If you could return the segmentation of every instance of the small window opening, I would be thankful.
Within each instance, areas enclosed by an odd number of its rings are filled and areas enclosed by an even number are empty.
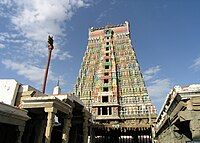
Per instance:
[[[107,115],[108,114],[107,109],[107,107],[102,107],[102,115]]]
[[[106,59],[106,62],[109,62],[109,59]]]
[[[108,87],[103,87],[103,92],[108,92]]]
[[[109,76],[109,73],[107,72],[103,74],[105,75],[103,76]]]
[[[109,53],[106,53],[106,56],[109,56]]]
[[[106,45],[109,45],[109,42],[106,42]]]
[[[112,107],[109,107],[109,115],[112,115]]]
[[[109,69],[109,65],[105,65],[105,69]]]
[[[106,34],[110,34],[110,31],[108,30],[107,29]]]
[[[108,96],[102,96],[102,102],[108,102]]]
[[[109,47],[106,47],[106,51],[109,51]]]
[[[108,79],[104,79],[104,83],[108,83],[110,81]]]

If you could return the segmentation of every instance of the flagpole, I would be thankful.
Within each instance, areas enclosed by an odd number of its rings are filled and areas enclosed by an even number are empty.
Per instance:
[[[51,55],[53,48],[54,50],[53,41],[53,36],[52,38],[49,34],[48,39],[48,59],[45,71],[45,74],[42,88],[42,92],[44,95],[45,92],[47,80],[49,67],[51,59]]]

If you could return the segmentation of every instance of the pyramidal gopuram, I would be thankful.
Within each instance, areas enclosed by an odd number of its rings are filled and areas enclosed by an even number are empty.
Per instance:
[[[88,109],[93,115],[95,123],[101,123],[105,126],[109,127],[120,126],[120,128],[133,128],[148,127],[151,123],[149,122],[154,122],[156,117],[156,111],[155,106],[153,106],[149,97],[139,65],[134,48],[131,42],[130,25],[126,20],[125,23],[117,25],[108,25],[104,27],[96,28],[90,28],[87,48],[81,66],[77,80],[75,88],[75,92],[80,98]]]

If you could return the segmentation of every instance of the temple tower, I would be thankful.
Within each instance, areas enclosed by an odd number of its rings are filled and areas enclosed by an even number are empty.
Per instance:
[[[149,97],[140,69],[136,56],[136,54],[131,43],[130,28],[129,24],[126,20],[125,23],[118,25],[108,25],[104,27],[98,28],[93,28],[89,29],[89,35],[87,48],[84,56],[76,83],[75,92],[80,98],[91,112],[93,114],[95,122],[102,123],[106,126],[111,127],[117,126],[122,127],[130,127],[129,123],[133,125],[141,126],[139,125],[145,123],[147,124],[156,118],[156,111],[155,106],[153,106]]]

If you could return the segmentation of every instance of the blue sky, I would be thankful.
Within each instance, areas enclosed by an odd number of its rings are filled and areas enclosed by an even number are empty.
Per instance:
[[[167,94],[174,85],[181,85],[183,86],[195,83],[199,83],[200,76],[200,1],[198,0],[112,0],[61,0],[57,1],[53,0],[0,0],[0,78],[13,78],[21,83],[31,85],[39,89],[41,88],[42,81],[47,58],[47,38],[48,34],[53,34],[55,41],[55,47],[53,54],[50,70],[50,74],[47,86],[47,93],[51,93],[54,86],[59,78],[61,81],[62,92],[68,92],[72,90],[82,61],[82,58],[86,49],[89,27],[99,27],[108,24],[120,24],[127,20],[131,25],[131,33],[132,40],[143,75],[144,75],[149,94],[153,102],[159,110]]]

